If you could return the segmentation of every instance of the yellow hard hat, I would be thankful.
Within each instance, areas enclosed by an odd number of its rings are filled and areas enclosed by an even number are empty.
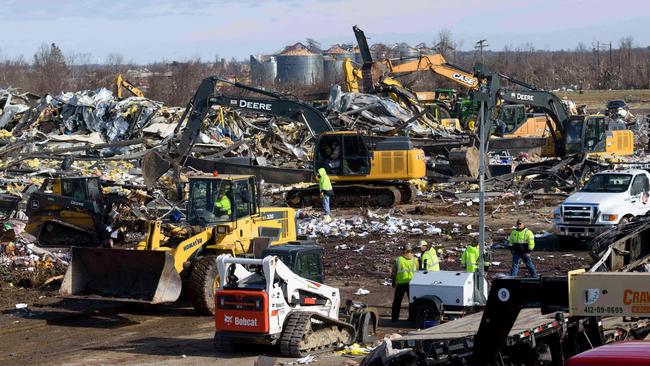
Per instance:
[[[419,245],[420,247],[424,246],[428,246],[428,244],[425,240],[421,240],[419,241]]]

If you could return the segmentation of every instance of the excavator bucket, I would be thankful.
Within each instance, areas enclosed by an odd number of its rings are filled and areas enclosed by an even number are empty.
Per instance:
[[[142,171],[145,184],[148,187],[153,187],[158,179],[168,171],[171,167],[171,162],[164,157],[160,153],[155,150],[149,150],[143,157],[141,162],[142,166]]]
[[[173,302],[177,300],[181,292],[182,282],[179,274],[174,267],[173,257],[165,251],[109,249],[73,247],[71,260],[58,295],[67,298],[90,299],[157,304]]]

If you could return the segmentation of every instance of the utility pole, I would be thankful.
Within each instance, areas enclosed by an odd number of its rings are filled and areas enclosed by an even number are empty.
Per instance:
[[[483,39],[476,42],[475,49],[479,50],[480,59],[482,64],[484,63],[483,49],[489,46],[486,44],[487,40],[485,39]]]

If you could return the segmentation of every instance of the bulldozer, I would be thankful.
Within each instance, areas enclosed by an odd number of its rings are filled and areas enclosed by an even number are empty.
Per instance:
[[[195,310],[201,314],[214,314],[214,294],[220,283],[216,265],[216,257],[221,254],[229,254],[235,256],[252,256],[259,248],[285,244],[296,240],[295,212],[292,208],[270,207],[260,207],[257,182],[254,177],[243,175],[213,175],[189,176],[189,198],[183,224],[164,223],[160,221],[150,222],[146,239],[139,243],[135,250],[73,247],[71,261],[63,280],[59,293],[63,298],[89,299],[154,304],[175,302],[185,290]]]
[[[67,177],[61,176],[51,179],[46,179],[38,191],[31,194],[28,200],[26,212],[28,219],[25,231],[36,237],[40,246],[47,247],[67,247],[73,245],[84,247],[106,246],[109,242],[108,217],[113,201],[105,197],[102,192],[101,182],[98,177]]]

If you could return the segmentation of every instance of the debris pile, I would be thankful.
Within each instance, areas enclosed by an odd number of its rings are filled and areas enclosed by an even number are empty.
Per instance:
[[[298,231],[299,235],[306,235],[311,238],[322,237],[338,237],[342,238],[353,237],[365,237],[372,233],[379,233],[390,236],[399,235],[423,235],[430,236],[442,234],[442,229],[427,221],[399,217],[395,216],[390,212],[380,215],[367,210],[365,216],[357,215],[347,218],[334,218],[331,222],[327,223],[323,222],[319,217],[312,217],[300,220],[298,221]]]
[[[67,262],[68,258],[66,254],[53,252],[37,247],[33,243],[33,239],[27,234],[23,232],[24,224],[16,220],[10,220],[0,224],[0,282],[12,283],[18,286],[29,287],[39,286],[47,282],[48,279],[64,273],[67,266]]]

